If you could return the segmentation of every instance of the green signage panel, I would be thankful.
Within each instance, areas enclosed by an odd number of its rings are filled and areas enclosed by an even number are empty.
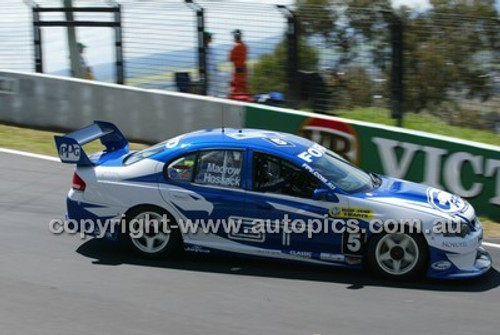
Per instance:
[[[245,127],[276,130],[296,134],[310,139],[336,152],[365,170],[412,181],[443,189],[467,199],[475,208],[478,214],[488,216],[496,219],[500,219],[500,147],[466,141],[430,134],[313,114],[292,111],[264,106],[248,105],[245,112]]]

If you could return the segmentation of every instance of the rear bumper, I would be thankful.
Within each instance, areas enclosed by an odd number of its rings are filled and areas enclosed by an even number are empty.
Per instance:
[[[81,201],[80,196],[77,192],[71,191],[67,198],[67,210],[66,219],[71,228],[82,236],[92,236],[112,240],[118,239],[121,225],[121,215],[116,215],[117,209],[111,208],[101,205],[89,203]],[[96,213],[103,214],[105,215],[97,215]]]

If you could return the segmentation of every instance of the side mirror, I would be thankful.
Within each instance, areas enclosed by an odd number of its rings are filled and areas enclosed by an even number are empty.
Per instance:
[[[315,189],[313,193],[312,198],[314,200],[327,201],[338,202],[338,198],[329,190],[320,188],[321,189]]]

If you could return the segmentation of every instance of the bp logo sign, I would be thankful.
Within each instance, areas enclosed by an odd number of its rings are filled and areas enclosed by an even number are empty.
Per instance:
[[[427,192],[428,196],[428,202],[434,207],[444,212],[449,213],[453,213],[462,211],[466,208],[466,204],[464,200],[458,196],[433,188],[429,188]]]
[[[307,138],[335,152],[344,158],[355,164],[359,165],[359,157],[360,153],[357,135],[353,127],[343,122],[318,118],[308,118],[303,123],[299,131],[299,136]]]

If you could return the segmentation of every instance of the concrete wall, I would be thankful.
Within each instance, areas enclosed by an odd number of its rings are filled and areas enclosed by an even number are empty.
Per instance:
[[[220,99],[194,96],[180,93],[141,89],[124,86],[37,74],[27,74],[4,71],[0,71],[0,122],[40,128],[76,129],[89,124],[94,120],[110,121],[118,125],[129,139],[151,142],[157,142],[190,131],[207,128],[226,127],[243,127],[243,104]]]

